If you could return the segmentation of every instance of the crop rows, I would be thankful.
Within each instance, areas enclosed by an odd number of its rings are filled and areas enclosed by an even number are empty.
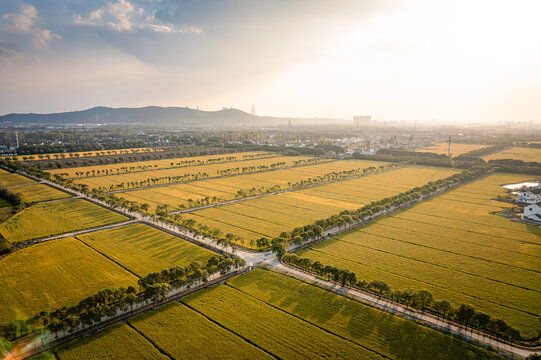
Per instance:
[[[9,187],[9,190],[14,193],[17,193],[21,195],[22,199],[25,203],[41,202],[44,201],[62,199],[71,197],[71,195],[59,190],[53,188],[47,185],[37,183],[39,184],[33,184],[22,186],[15,186]]]
[[[232,233],[241,237],[240,245],[254,247],[253,241],[261,237],[277,237],[281,232],[290,230],[294,228],[337,213],[345,209],[354,209],[372,201],[387,197],[437,179],[444,178],[457,171],[443,168],[413,167],[394,170],[389,172],[322,185],[302,190],[272,195],[228,205],[196,211],[182,215],[182,219],[192,219],[211,228],[218,228],[224,233]]]
[[[172,209],[189,208],[192,202],[200,201],[206,198],[212,203],[214,197],[225,201],[237,198],[238,190],[257,189],[261,188],[268,189],[277,186],[281,188],[288,188],[290,184],[329,173],[380,165],[382,163],[358,160],[347,160],[287,169],[282,169],[270,172],[242,175],[216,179],[208,179],[190,183],[171,185],[148,189],[135,190],[124,192],[118,195],[127,200],[150,204],[150,209],[155,209],[158,204],[166,204]]]
[[[40,203],[31,206],[21,211],[0,225],[0,234],[5,238],[12,242],[16,242],[56,235],[78,230],[89,229],[105,225],[121,222],[127,220],[125,216],[115,213],[82,199],[68,199],[52,202]]]
[[[494,317],[499,317],[521,330],[523,337],[537,336],[538,326],[537,316],[541,313],[541,307],[538,301],[541,291],[539,259],[541,255],[541,230],[531,226],[514,222],[491,213],[510,205],[490,200],[503,192],[500,184],[524,180],[526,176],[496,174],[457,189],[407,210],[382,219],[374,223],[313,246],[310,250],[303,251],[298,255],[354,271],[361,280],[384,280],[394,289],[428,289],[438,299],[445,298],[456,304],[465,303],[470,304]]]

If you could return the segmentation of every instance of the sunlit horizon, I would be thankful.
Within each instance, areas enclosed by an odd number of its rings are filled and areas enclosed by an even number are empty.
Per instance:
[[[231,1],[214,4],[193,2],[113,0],[88,4],[16,1],[4,3],[0,12],[0,113],[47,113],[80,110],[98,106],[118,107],[175,106],[214,110],[229,106],[248,112],[253,104],[258,115],[288,117],[351,118],[355,115],[371,115],[374,119],[440,122],[444,123],[541,122],[541,46],[538,41],[541,25],[537,19],[541,6],[539,1],[459,1],[454,3],[427,1],[335,2],[277,2],[270,4]]]

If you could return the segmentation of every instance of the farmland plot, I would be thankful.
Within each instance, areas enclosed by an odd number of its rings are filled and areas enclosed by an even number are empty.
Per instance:
[[[300,318],[325,330],[338,335],[366,348],[393,359],[481,359],[500,358],[496,355],[480,349],[470,344],[425,327],[362,304],[356,301],[339,296],[326,290],[291,277],[267,270],[257,269],[247,274],[228,281],[229,285],[274,307]]]
[[[32,246],[18,251],[0,259],[0,279],[2,279],[2,291],[0,291],[0,323],[4,324],[16,319],[25,319],[34,315],[45,309],[54,310],[60,307],[76,305],[82,299],[104,289],[121,287],[136,286],[138,278],[74,238],[65,238]]]
[[[318,358],[369,359],[382,359],[381,355],[342,338],[289,314],[270,306],[265,303],[231,287],[222,285],[199,291],[182,299],[183,303],[229,330],[279,358],[286,359],[314,359]]]
[[[129,219],[128,218],[81,199],[69,199],[52,202],[38,203],[27,208],[18,213],[0,225],[0,234],[12,242],[17,242],[70,232],[79,230],[88,229],[124,221]]]
[[[246,152],[242,153],[209,155],[177,158],[171,158],[159,160],[142,161],[118,163],[90,166],[85,166],[69,168],[46,170],[52,174],[67,174],[67,178],[93,177],[99,175],[127,173],[151,170],[156,170],[173,167],[178,168],[198,166],[215,163],[248,160],[255,157],[259,159],[269,157],[277,157],[275,153],[257,152]]]
[[[134,224],[80,235],[76,237],[86,244],[142,278],[152,272],[156,272],[176,266],[186,266],[195,261],[205,263],[214,253],[177,237],[143,224]]]
[[[501,318],[521,331],[524,337],[534,337],[540,332],[537,317],[541,312],[540,298],[541,290],[541,229],[511,221],[492,213],[510,205],[490,199],[504,193],[501,184],[525,180],[527,176],[506,174],[494,174],[406,210],[314,246],[309,250],[301,251],[299,255],[354,271],[362,280],[384,280],[395,289],[429,289],[437,299],[448,299],[456,305],[466,303],[494,317]]]
[[[487,145],[471,144],[460,144],[453,143],[451,146],[451,156],[455,157],[468,152],[488,147]],[[448,143],[440,143],[435,145],[421,148],[420,148],[415,151],[422,152],[430,152],[438,154],[443,154],[447,155],[448,151]]]
[[[529,148],[525,148],[515,147],[510,149],[509,149],[483,157],[484,160],[489,161],[487,160],[508,159],[521,160],[527,162],[541,162],[541,149]]]
[[[11,173],[7,172],[3,171],[5,172],[0,173],[0,185],[5,186],[28,184],[34,183],[35,181],[29,178],[15,173]]]
[[[281,232],[291,230],[296,227],[308,224],[346,209],[355,209],[372,201],[384,198],[440,178],[444,178],[453,174],[455,170],[443,168],[417,167],[411,167],[369,176],[317,186],[302,190],[288,192],[197,211],[182,215],[182,219],[193,219],[212,228],[216,228],[225,233],[231,232],[242,238],[238,243],[244,246],[254,247],[253,241],[261,237],[277,237]]]
[[[8,188],[11,192],[20,194],[24,202],[28,203],[37,202],[67,198],[72,197],[68,193],[55,189],[47,185],[43,184],[29,184],[31,185],[19,186],[13,186]]]
[[[130,320],[131,325],[174,359],[273,359],[270,355],[227,330],[214,323],[202,315],[179,303],[172,303],[155,310],[149,311]]]
[[[253,167],[250,172],[256,171],[258,166],[267,166],[270,168],[272,164],[285,163],[282,167],[294,166],[295,161],[309,160],[311,158],[304,156],[284,156],[282,157],[273,157],[251,160],[245,160],[237,162],[229,162],[205,165],[152,170],[112,175],[83,178],[75,180],[75,183],[87,185],[91,188],[101,188],[109,191],[118,190],[115,186],[124,183],[140,182],[155,179],[203,174],[207,174],[207,177],[214,177],[222,175],[221,171],[238,168],[240,169]],[[151,181],[150,185],[159,184],[163,183],[167,184],[166,180],[161,180],[155,183]],[[199,175],[201,179],[204,178]]]
[[[126,191],[116,195],[131,201],[150,204],[152,210],[159,204],[166,204],[174,209],[182,206],[189,207],[189,199],[195,201],[215,197],[225,200],[235,199],[238,191],[259,187],[270,188],[278,184],[282,188],[288,188],[289,184],[328,173],[380,165],[384,163],[359,160],[345,160],[333,162],[272,171],[263,173],[241,175],[217,179],[202,180],[185,184],[178,184],[146,189]]]
[[[78,360],[82,359],[89,360],[115,359],[116,360],[129,360],[135,358],[145,360],[166,360],[170,358],[164,355],[139,333],[129,326],[125,324],[116,324],[87,338],[69,343],[63,346],[57,351],[57,357],[61,360]]]

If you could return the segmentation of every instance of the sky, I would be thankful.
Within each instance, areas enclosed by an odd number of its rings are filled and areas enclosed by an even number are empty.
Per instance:
[[[541,122],[541,1],[537,0],[335,0],[215,0],[119,0],[101,1],[65,0],[13,1],[0,0],[0,114],[15,112],[49,113],[84,109],[96,106],[124,107],[159,106],[186,106],[210,111],[232,106],[248,112],[253,104],[258,115],[302,117],[328,117],[350,119],[355,115],[371,115],[374,119],[463,123],[518,121]]]

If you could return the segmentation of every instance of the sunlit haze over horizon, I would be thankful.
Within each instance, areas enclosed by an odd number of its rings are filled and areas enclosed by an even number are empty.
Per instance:
[[[499,1],[452,1],[409,0],[397,1],[182,1],[178,0],[42,1],[0,1],[0,114],[33,112],[42,113],[82,110],[95,106],[125,107],[158,106],[186,106],[211,111],[231,106],[248,112],[253,104],[258,115],[293,117],[326,117],[350,119],[355,115],[371,115],[374,119],[463,123],[496,122],[541,122],[541,0]]]

